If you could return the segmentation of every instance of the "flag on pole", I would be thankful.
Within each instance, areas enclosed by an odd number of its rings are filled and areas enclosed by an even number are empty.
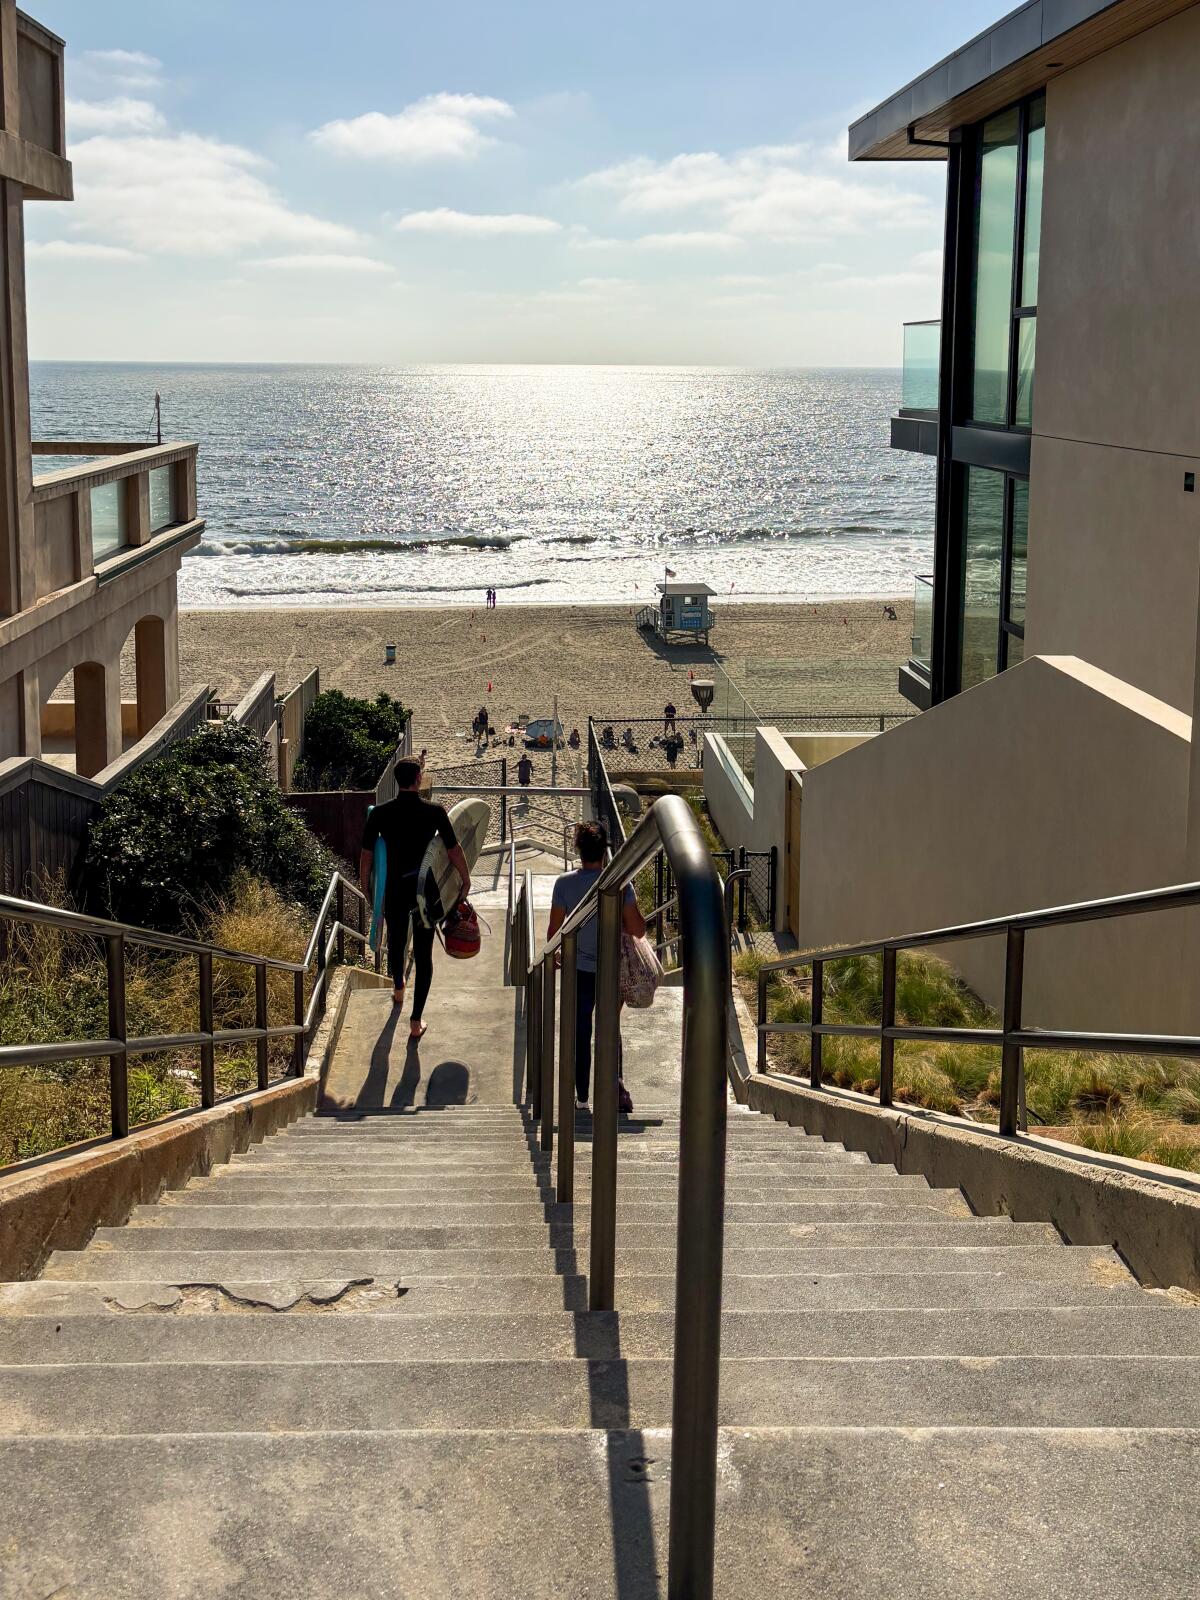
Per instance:
[[[667,578],[672,578],[676,576],[675,570],[668,567],[665,567],[665,573]]]

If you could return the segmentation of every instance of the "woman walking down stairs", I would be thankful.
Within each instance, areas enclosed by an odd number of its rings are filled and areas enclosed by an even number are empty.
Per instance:
[[[355,995],[335,1069],[396,1109],[310,1117],[49,1261],[40,1280],[0,1286],[0,1596],[184,1600],[272,1595],[637,1600],[666,1594],[678,1140],[677,1100],[621,1124],[615,1313],[586,1311],[592,1123],[582,1114],[576,1128],[576,1207],[556,1205],[549,1161],[511,1097],[512,1036],[497,976],[495,1003],[432,1016],[424,1067],[387,1099],[389,1062],[378,1058],[387,993]],[[1200,1553],[1200,1311],[1141,1290],[1110,1249],[1068,1247],[1050,1226],[974,1216],[961,1197],[749,1112],[730,1107],[716,1554],[717,1595],[963,1600],[1016,1596],[1157,1600],[1193,1592]],[[475,1104],[417,1104],[450,1063]]]

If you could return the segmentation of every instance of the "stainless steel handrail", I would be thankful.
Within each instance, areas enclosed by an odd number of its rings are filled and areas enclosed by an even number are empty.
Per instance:
[[[301,1077],[313,1031],[324,1012],[331,959],[344,960],[346,939],[365,947],[368,934],[343,921],[347,893],[365,908],[366,898],[358,887],[335,871],[330,880],[302,962],[241,951],[0,894],[0,921],[41,925],[103,941],[108,989],[108,1029],[106,1038],[0,1047],[0,1068],[37,1066],[51,1062],[108,1056],[110,1064],[110,1125],[114,1140],[129,1133],[128,1057],[198,1047],[201,1109],[216,1105],[215,1048],[234,1043],[255,1042],[257,1063],[257,1093],[269,1088],[269,1042],[277,1037],[293,1039],[291,1076]],[[197,957],[199,1029],[164,1035],[128,1037],[126,1026],[126,947],[131,944]],[[225,1029],[215,1028],[213,1010],[213,961],[235,961],[255,969],[255,1021],[252,1027]],[[269,1023],[267,975],[271,970],[293,975],[293,1019],[285,1024]],[[315,962],[316,976],[307,1006],[304,994],[305,976]],[[337,913],[331,924],[328,920],[336,903]]]
[[[593,1116],[589,1306],[597,1311],[614,1308],[618,1134],[617,1078],[619,1033],[621,912],[625,887],[662,849],[673,872],[679,901],[684,1001],[677,1236],[668,1596],[673,1600],[710,1600],[713,1585],[724,1197],[730,952],[721,881],[692,811],[678,796],[659,799],[602,870],[589,892],[526,969],[526,1015],[540,1035],[527,1060],[543,1067],[529,1082],[535,1092],[553,1079],[553,1006],[540,987],[553,988],[556,961],[561,955],[563,974],[559,1027],[560,1089],[558,1199],[573,1200],[574,1117],[571,1113],[574,1072],[574,1009],[578,935],[592,916],[599,919]],[[553,1134],[553,1106],[543,1103],[542,1147],[549,1150]]]
[[[815,1089],[823,1086],[822,1039],[827,1036],[875,1037],[880,1042],[880,1105],[891,1106],[894,1093],[894,1054],[896,1041],[953,1042],[1001,1046],[999,1133],[1013,1137],[1023,1121],[1025,1049],[1096,1051],[1200,1057],[1200,1036],[1108,1033],[1030,1028],[1022,1020],[1025,932],[1176,909],[1200,906],[1200,883],[1191,883],[1024,912],[851,945],[811,949],[761,964],[757,978],[757,1071],[767,1071],[766,1040],[770,1034],[800,1034],[811,1038],[810,1083]],[[958,1028],[950,1026],[911,1026],[895,1023],[897,960],[900,951],[1002,935],[1006,938],[1004,995],[1000,1028]],[[826,1023],[823,1013],[825,964],[870,954],[881,957],[881,1012],[879,1024]],[[772,973],[812,968],[811,1014],[809,1022],[773,1023],[767,1019],[767,989]]]

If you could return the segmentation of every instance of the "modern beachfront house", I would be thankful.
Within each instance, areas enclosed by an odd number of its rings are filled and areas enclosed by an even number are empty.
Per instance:
[[[849,129],[854,161],[943,161],[947,176],[940,356],[928,323],[907,330],[903,406],[891,425],[894,446],[937,453],[936,530],[932,574],[918,574],[912,658],[901,671],[901,689],[923,714],[811,769],[792,771],[786,861],[800,944],[820,948],[1200,878],[1200,762],[1196,758],[1198,596],[1200,592],[1200,385],[1194,353],[1200,325],[1200,6],[1173,0],[1032,0],[878,105]],[[1027,1015],[1043,1025],[1194,1030],[1200,1021],[1195,918],[1179,912],[1031,935],[1026,971]],[[991,999],[1000,995],[1004,952],[992,940],[954,950],[959,967]]]
[[[0,295],[3,297],[4,337],[0,339],[0,834],[9,809],[28,835],[57,812],[58,800],[41,797],[45,818],[17,799],[46,762],[61,776],[41,772],[42,786],[64,783],[73,800],[86,798],[79,780],[99,778],[170,715],[179,698],[176,579],[183,555],[199,541],[204,524],[196,517],[195,445],[61,440],[31,442],[23,216],[25,202],[72,199],[72,168],[66,158],[62,41],[19,11],[11,0],[0,0]],[[122,702],[122,653],[125,652],[131,698]]]

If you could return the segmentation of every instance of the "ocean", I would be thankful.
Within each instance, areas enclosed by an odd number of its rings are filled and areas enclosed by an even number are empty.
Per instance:
[[[199,503],[208,531],[180,573],[180,601],[186,608],[480,604],[485,588],[496,588],[500,604],[648,601],[668,565],[683,579],[705,581],[726,600],[906,595],[931,558],[934,485],[932,461],[889,449],[887,420],[899,402],[900,376],[896,370],[769,370],[639,367],[176,365],[34,362],[30,371],[34,438],[149,439],[155,389],[162,395],[164,437],[199,442]]]

